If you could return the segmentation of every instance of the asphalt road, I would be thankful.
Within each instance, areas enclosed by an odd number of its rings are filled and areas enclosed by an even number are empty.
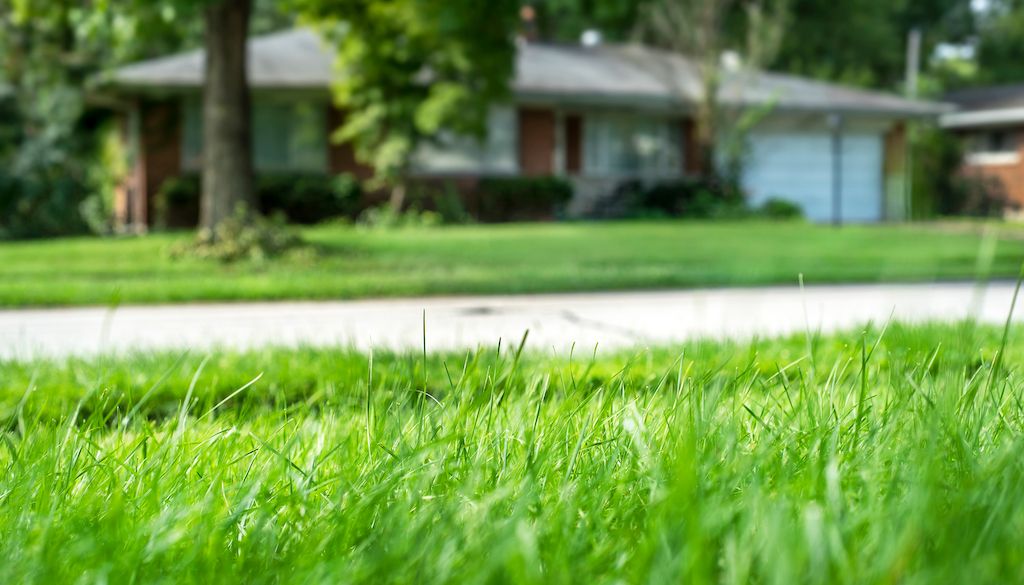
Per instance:
[[[529,329],[529,348],[563,351],[575,344],[578,349],[613,348],[669,343],[697,338],[745,338],[813,330],[828,331],[895,319],[905,321],[950,320],[973,317],[985,322],[1003,323],[1009,310],[1015,284],[1003,282],[980,287],[967,283],[826,286],[716,289],[674,291],[506,296],[421,298],[363,301],[206,304],[12,310],[0,310],[0,357],[27,358],[37,356],[90,355],[134,350],[226,347],[241,348],[269,345],[345,345],[357,348],[421,349],[425,337],[428,350],[461,349],[481,345],[516,344]]]

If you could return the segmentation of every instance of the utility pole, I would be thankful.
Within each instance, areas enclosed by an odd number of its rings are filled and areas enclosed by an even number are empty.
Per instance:
[[[921,36],[921,32],[919,28],[914,28],[909,31],[906,52],[905,91],[907,97],[913,99],[917,97],[917,92],[918,78],[920,66]]]

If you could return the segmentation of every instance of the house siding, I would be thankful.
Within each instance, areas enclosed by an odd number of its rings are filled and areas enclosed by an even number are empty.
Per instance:
[[[695,119],[690,118],[686,118],[682,120],[682,134],[683,138],[681,142],[683,151],[682,156],[684,174],[692,175],[696,175],[700,173],[700,150],[697,138],[697,132]]]

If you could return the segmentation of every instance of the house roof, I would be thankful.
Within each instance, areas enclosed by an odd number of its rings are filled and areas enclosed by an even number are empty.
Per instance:
[[[602,102],[634,106],[694,103],[700,95],[700,76],[693,62],[679,55],[638,45],[600,45],[595,47],[525,43],[519,49],[512,89],[519,98],[568,102]],[[935,116],[947,110],[943,104],[905,99],[889,94],[854,89],[793,76],[758,72],[726,74],[720,93],[725,104],[746,105],[770,102],[783,109],[869,113],[899,116]],[[333,54],[314,31],[300,28],[253,38],[249,43],[249,80],[253,88],[325,88],[338,76],[338,70],[333,67]],[[199,50],[129,65],[113,72],[112,83],[123,88],[197,88],[201,85],[204,66],[203,52]]]
[[[943,115],[940,122],[946,128],[963,128],[1011,124],[1024,122],[1024,84],[1011,84],[967,89],[952,92],[946,95],[946,101],[956,105],[957,111]]]

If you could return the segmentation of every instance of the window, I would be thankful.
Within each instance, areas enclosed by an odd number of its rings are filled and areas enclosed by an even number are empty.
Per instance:
[[[488,133],[483,142],[473,137],[443,132],[432,142],[426,142],[418,147],[413,157],[413,167],[416,171],[424,173],[514,173],[518,170],[517,147],[517,120],[515,111],[511,108],[500,107],[491,109],[488,118]]]
[[[293,171],[326,172],[327,164],[327,138],[326,103],[315,99],[257,97],[252,104],[252,146],[254,167],[259,171]],[[186,101],[183,128],[183,169],[194,170],[201,166],[202,139],[201,101],[197,99]]]
[[[682,169],[682,125],[670,119],[650,116],[607,114],[594,114],[586,116],[584,123],[584,171],[591,175],[678,175]]]
[[[974,133],[966,137],[966,163],[972,165],[1015,165],[1019,163],[1018,143],[1017,136],[1012,132],[1000,129],[996,129],[983,132]]]
[[[986,153],[1005,153],[1016,152],[1017,148],[1017,142],[1016,138],[1012,133],[1005,130],[994,130],[990,131],[977,133],[971,136],[968,140],[968,151],[973,154]]]

